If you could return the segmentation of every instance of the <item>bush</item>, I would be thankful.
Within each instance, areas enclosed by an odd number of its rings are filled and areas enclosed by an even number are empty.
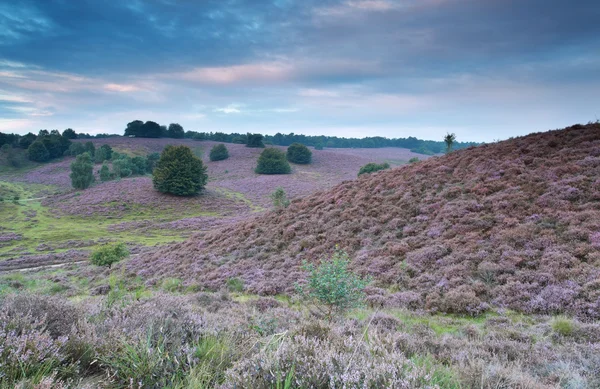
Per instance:
[[[318,143],[314,146],[315,150],[323,150],[324,148],[324,147],[323,143]]]
[[[293,163],[302,164],[310,164],[312,159],[312,152],[305,145],[298,143],[293,143],[288,147],[287,152],[287,160]]]
[[[131,159],[130,167],[133,175],[142,175],[146,173],[146,168],[147,162],[145,157],[137,156]]]
[[[131,175],[132,171],[130,161],[127,156],[121,156],[120,158],[113,161],[112,164],[112,168],[114,177],[127,177]]]
[[[350,261],[348,254],[342,250],[336,248],[335,252],[330,260],[322,260],[319,266],[305,263],[303,269],[308,272],[308,282],[305,286],[296,285],[297,291],[304,297],[317,303],[317,306],[330,322],[335,314],[340,314],[350,309],[364,305],[365,295],[364,290],[370,279],[363,279],[351,272],[348,268]]]
[[[129,251],[124,243],[120,243],[112,245],[107,245],[103,246],[91,253],[90,259],[91,263],[97,266],[107,266],[110,270],[112,264],[116,263],[125,258],[129,255]]]
[[[557,317],[552,321],[551,326],[554,331],[558,334],[562,336],[570,336],[574,332],[575,328],[573,321],[567,318],[563,317]]]
[[[374,172],[387,169],[391,166],[387,163],[380,164],[374,163],[368,163],[360,168],[358,175],[359,176],[363,174],[373,173]]]
[[[32,161],[39,162],[45,162],[50,159],[50,155],[46,147],[43,142],[37,140],[28,147],[27,152],[28,159]]]
[[[279,209],[282,208],[286,208],[288,207],[290,202],[287,198],[286,194],[283,188],[282,187],[278,187],[270,196],[274,206]]]
[[[246,138],[247,140],[246,146],[248,147],[257,148],[264,148],[265,146],[263,142],[263,135],[259,134],[252,134],[248,133]]]
[[[190,148],[186,146],[167,146],[163,151],[153,173],[153,180],[154,188],[161,192],[174,194],[180,196],[188,196],[196,194],[206,185],[207,179],[206,168],[201,159],[194,156]]]
[[[157,162],[160,158],[160,154],[156,152],[155,152],[148,155],[147,154],[146,161],[146,172],[152,174]]]
[[[91,157],[89,153],[86,152],[77,156],[75,161],[71,163],[71,173],[70,175],[72,186],[77,189],[85,189],[89,187],[94,181],[93,169],[93,165]]]
[[[67,152],[68,155],[75,156],[82,154],[85,152],[86,152],[86,150],[85,146],[81,143],[72,143],[69,148]]]
[[[112,177],[110,173],[109,166],[104,163],[101,168],[99,173],[101,181],[104,182],[111,180]]]
[[[415,163],[420,161],[418,157],[412,157],[414,158],[410,158],[408,162],[411,163]]]
[[[229,158],[229,155],[228,150],[224,144],[218,144],[213,147],[210,152],[210,160],[213,161],[217,161],[224,160]]]
[[[259,174],[287,174],[291,173],[291,168],[286,158],[286,155],[281,151],[277,149],[273,148],[266,148],[261,154],[258,160],[258,163],[255,172]]]
[[[112,156],[113,151],[110,145],[104,144],[98,150],[97,149],[94,157],[96,163],[101,163],[107,160],[110,160]]]

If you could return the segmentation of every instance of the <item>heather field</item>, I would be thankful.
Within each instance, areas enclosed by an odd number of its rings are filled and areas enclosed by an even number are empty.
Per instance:
[[[258,175],[253,172],[260,150],[228,144],[230,159],[211,163],[207,156],[214,142],[128,138],[95,139],[96,147],[108,142],[115,150],[137,156],[160,151],[167,143],[188,145],[208,165],[209,182],[200,196],[178,197],[155,192],[150,175],[96,183],[84,191],[70,189],[68,173],[72,158],[0,174],[0,299],[0,389],[153,389],[244,388],[275,389],[344,388],[535,389],[600,387],[600,124],[588,124],[485,145],[408,164],[417,155],[403,149],[314,149],[312,165],[292,165],[291,175]],[[360,303],[328,316],[319,304],[300,292],[312,276],[307,265],[329,257],[337,250],[348,252],[351,271],[367,280]],[[111,267],[92,265],[90,252],[116,241],[125,243],[130,254]],[[388,162],[393,169],[357,176],[358,168],[369,162]],[[269,195],[281,186],[292,200],[288,207],[275,208]]]
[[[355,178],[359,167],[372,161],[401,165],[414,157],[427,158],[404,149],[395,148],[376,150],[371,149],[343,150],[313,150],[314,160],[310,166],[294,165],[291,175],[268,176],[255,174],[256,161],[262,149],[254,149],[236,144],[227,144],[231,157],[225,161],[209,162],[208,152],[217,142],[169,139],[118,138],[93,139],[97,148],[107,143],[116,151],[133,156],[159,152],[168,144],[188,145],[197,156],[201,156],[208,167],[209,183],[200,196],[184,198],[162,194],[153,189],[151,176],[128,177],[117,181],[100,182],[97,171],[101,165],[96,164],[96,184],[83,191],[72,190],[69,176],[72,157],[45,164],[33,164],[24,169],[0,172],[0,195],[5,200],[0,207],[0,216],[4,222],[0,228],[0,269],[12,269],[25,266],[39,266],[84,258],[90,249],[110,241],[123,241],[136,250],[181,240],[195,233],[212,230],[218,226],[246,219],[271,207],[270,194],[279,186],[283,187],[290,198],[297,198],[332,186],[342,181]],[[15,195],[19,197],[19,201],[13,201]]]

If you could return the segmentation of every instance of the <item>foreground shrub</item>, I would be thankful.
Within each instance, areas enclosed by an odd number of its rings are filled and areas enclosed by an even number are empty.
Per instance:
[[[305,145],[298,143],[293,143],[288,147],[286,157],[287,155],[287,160],[293,163],[302,164],[310,164],[312,159],[312,152]]]
[[[370,280],[361,278],[350,271],[348,268],[350,261],[348,254],[342,250],[336,249],[330,260],[323,260],[319,266],[305,263],[303,269],[309,273],[306,285],[297,285],[298,292],[304,297],[317,303],[317,307],[325,316],[330,322],[334,315],[343,313],[349,309],[358,307],[364,305],[365,295],[364,290]]]
[[[283,188],[282,187],[278,187],[270,196],[273,204],[275,208],[279,209],[286,208],[289,206],[290,202],[287,198],[287,196]]]
[[[291,168],[286,158],[286,155],[281,151],[277,149],[273,148],[266,148],[261,154],[258,160],[258,163],[255,172],[259,174],[287,174],[291,173]]]
[[[73,188],[80,189],[85,189],[89,187],[94,181],[93,168],[93,163],[91,157],[89,153],[86,152],[77,156],[75,161],[71,163],[71,172],[70,177]]]
[[[186,146],[167,146],[162,153],[160,159],[157,163],[153,173],[153,184],[155,189],[164,193],[169,193],[180,196],[188,196],[196,194],[205,186],[208,178],[205,167],[201,159],[194,156],[190,148]]]
[[[91,263],[97,266],[106,266],[111,269],[112,264],[116,263],[127,257],[130,253],[124,243],[120,243],[112,245],[107,245],[103,246],[96,250],[91,254],[90,259]]]
[[[228,150],[224,144],[218,144],[213,147],[210,152],[210,160],[213,161],[217,161],[224,160],[229,158],[229,155]]]

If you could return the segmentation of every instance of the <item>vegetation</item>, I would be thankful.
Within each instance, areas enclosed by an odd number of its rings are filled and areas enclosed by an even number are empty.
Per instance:
[[[37,141],[37,140],[28,147],[27,151],[27,155],[29,160],[37,162],[45,162],[50,159],[50,155],[47,149],[42,141]]]
[[[85,189],[89,187],[94,181],[93,168],[94,168],[93,163],[91,157],[89,153],[86,152],[77,156],[75,161],[71,163],[71,172],[70,177],[73,188],[78,189]]]
[[[246,145],[247,147],[256,148],[264,148],[265,146],[263,142],[263,135],[259,134],[252,134],[248,133],[246,136]]]
[[[414,163],[419,162],[419,158],[415,157],[412,157],[414,158],[409,159],[408,163]]]
[[[91,263],[97,266],[105,266],[110,269],[112,265],[124,259],[129,255],[129,251],[124,243],[116,243],[118,244],[106,245],[101,247],[91,253],[90,258]]]
[[[196,194],[206,185],[207,179],[206,168],[200,159],[194,156],[190,148],[186,146],[167,146],[162,153],[153,173],[153,183],[156,190],[165,193],[169,193],[180,196],[188,196]]]
[[[271,195],[271,199],[274,207],[277,209],[287,208],[291,202],[287,199],[287,195],[282,187],[278,187]]]
[[[365,296],[364,289],[370,281],[369,279],[363,279],[353,273],[349,269],[350,259],[347,253],[336,247],[335,251],[330,259],[324,260],[317,266],[313,264],[305,263],[303,269],[308,272],[308,279],[306,284],[297,286],[298,292],[304,297],[310,300],[315,301],[327,320],[331,321],[334,316],[344,313],[350,309],[359,307],[364,304]]]
[[[305,145],[298,143],[294,143],[288,147],[286,156],[288,161],[293,163],[300,164],[310,164],[312,159],[312,152]]]
[[[259,174],[287,174],[291,173],[291,168],[286,158],[285,153],[275,148],[268,148],[263,151],[259,157],[257,165],[255,172]]]
[[[180,139],[184,138],[185,132],[183,128],[180,124],[176,123],[171,123],[168,128],[167,136],[170,138]]]
[[[62,136],[68,139],[77,139],[77,134],[73,129],[69,128],[63,131]]]
[[[444,138],[444,142],[446,145],[446,153],[450,153],[451,152],[456,141],[456,135],[453,133],[447,133],[447,134]]]
[[[227,147],[223,144],[214,145],[210,152],[210,160],[213,161],[219,161],[224,160],[229,158],[229,153]]]
[[[112,179],[112,174],[111,176],[110,170],[107,164],[105,163],[104,162],[99,172],[100,179],[103,183]]]
[[[358,171],[358,176],[375,172],[382,170],[389,169],[390,165],[387,163],[377,164],[379,163],[368,163],[360,168],[359,173]]]

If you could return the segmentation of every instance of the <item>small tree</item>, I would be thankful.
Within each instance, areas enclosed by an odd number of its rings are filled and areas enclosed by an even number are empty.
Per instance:
[[[452,148],[456,140],[456,135],[453,133],[447,133],[445,137],[444,136],[444,141],[446,144],[446,153],[450,153],[452,150]]]
[[[286,157],[287,155],[287,160],[293,163],[300,164],[310,164],[312,159],[312,152],[305,145],[298,143],[293,143],[288,147]]]
[[[92,252],[90,259],[91,263],[97,266],[106,266],[110,269],[114,263],[116,263],[127,257],[129,255],[129,251],[124,243],[119,243],[111,245],[105,245]]]
[[[62,136],[68,139],[77,139],[77,135],[75,131],[70,128],[67,129],[62,132]]]
[[[265,146],[263,142],[263,135],[259,134],[253,134],[247,133],[247,142],[246,146],[248,147],[257,148],[264,148]]]
[[[205,186],[208,178],[205,167],[201,159],[197,158],[189,147],[185,146],[173,146],[169,145],[163,151],[153,173],[153,180],[154,188],[161,192],[174,194],[180,196],[188,196],[196,194]]]
[[[181,139],[184,138],[185,132],[183,128],[180,124],[176,123],[171,123],[169,126],[167,131],[168,137],[173,138]]]
[[[111,180],[111,174],[108,165],[105,163],[104,163],[101,168],[99,173],[101,181],[104,182]]]
[[[387,163],[380,164],[374,163],[368,163],[360,168],[359,173],[358,171],[358,176],[365,174],[372,173],[377,171],[384,170],[390,168],[390,165]]]
[[[94,180],[93,171],[93,163],[89,153],[86,152],[77,156],[75,161],[71,163],[71,172],[70,176],[73,187],[77,189],[85,189],[89,187]]]
[[[266,148],[261,154],[258,160],[257,166],[255,172],[259,174],[287,174],[291,173],[291,167],[286,159],[286,155],[281,151],[277,149],[273,148]]]
[[[146,158],[146,172],[152,174],[157,162],[160,158],[160,154],[155,152],[154,153],[148,154]]]
[[[39,162],[44,162],[50,160],[50,155],[46,147],[42,141],[37,140],[28,147],[27,152],[28,159],[32,161]]]
[[[86,149],[83,143],[73,143],[69,146],[68,153],[68,154],[72,156],[76,156],[84,153],[85,151],[86,153]]]
[[[319,142],[314,146],[315,148],[315,150],[323,150],[324,148],[324,147],[323,143]]]
[[[318,267],[313,264],[304,263],[303,270],[308,271],[308,279],[306,285],[296,285],[296,289],[303,297],[316,303],[317,308],[324,314],[329,322],[336,315],[341,314],[350,309],[364,305],[365,296],[364,291],[366,285],[370,282],[369,278],[364,279],[353,273],[348,268],[350,261],[348,254],[336,246],[336,248],[331,258],[327,260],[322,260]]]
[[[213,161],[217,161],[224,160],[229,158],[229,155],[227,147],[223,144],[218,144],[213,147],[210,152],[210,160]]]
[[[117,178],[129,177],[132,173],[130,158],[126,155],[121,155],[120,157],[112,162],[112,175]]]
[[[286,208],[289,206],[290,202],[287,198],[286,194],[283,188],[282,187],[278,187],[270,196],[272,201],[275,208],[279,209]]]

